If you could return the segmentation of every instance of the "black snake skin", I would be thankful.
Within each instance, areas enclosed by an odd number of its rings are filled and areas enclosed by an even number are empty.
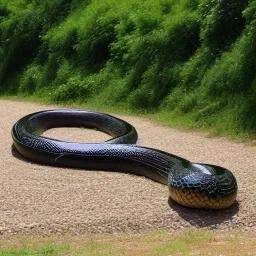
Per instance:
[[[230,171],[222,167],[211,165],[192,163],[185,159],[159,150],[135,145],[137,138],[137,133],[134,127],[124,121],[112,116],[106,114],[95,112],[79,110],[50,110],[34,113],[26,116],[17,121],[12,130],[12,137],[16,148],[23,156],[29,159],[40,163],[68,167],[82,168],[96,170],[106,170],[126,172],[145,176],[155,181],[168,185],[170,197],[177,202],[183,205],[195,208],[218,209],[229,207],[235,201],[237,192],[237,186],[236,179]],[[103,143],[78,143],[68,142],[47,138],[39,135],[46,130],[55,127],[82,127],[95,128],[112,136],[114,138]]]

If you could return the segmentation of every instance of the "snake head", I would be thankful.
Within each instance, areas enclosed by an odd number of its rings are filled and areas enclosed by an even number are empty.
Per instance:
[[[232,205],[236,199],[237,191],[237,183],[235,178],[233,174],[228,170],[222,167],[217,166],[213,165],[203,164],[191,163],[187,166],[175,166],[172,171],[169,172],[168,182],[169,190],[169,194],[172,199],[177,202],[185,206],[194,208],[211,209],[223,209],[228,207]]]

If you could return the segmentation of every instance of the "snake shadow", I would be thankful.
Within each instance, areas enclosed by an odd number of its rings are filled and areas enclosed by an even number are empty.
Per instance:
[[[178,213],[179,216],[183,219],[188,222],[193,226],[202,228],[205,227],[214,226],[221,223],[226,222],[232,219],[232,217],[238,213],[239,209],[239,202],[236,200],[233,205],[225,209],[217,210],[209,210],[190,208],[180,205],[174,201],[170,198],[168,200],[169,207]]]
[[[14,157],[19,160],[29,163],[31,163],[33,162],[29,160],[21,155],[15,147],[13,143],[11,147],[11,152],[13,156]]]

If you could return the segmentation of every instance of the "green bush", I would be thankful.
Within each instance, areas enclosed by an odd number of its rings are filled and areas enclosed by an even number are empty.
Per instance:
[[[83,80],[79,77],[73,77],[69,79],[68,79],[66,83],[61,85],[52,93],[52,97],[55,102],[72,102],[77,101],[86,102],[86,99],[89,97],[90,93],[90,89],[89,84],[87,84],[86,80]]]
[[[75,74],[73,72],[74,68],[70,62],[68,60],[64,59],[60,65],[57,66],[59,66],[56,72],[56,77],[54,81],[54,84],[59,85],[66,83],[68,79],[73,77]]]
[[[23,74],[20,80],[19,92],[30,95],[34,93],[38,87],[39,89],[41,84],[42,78],[42,74],[41,67],[36,65],[33,65],[29,67],[28,68]]]
[[[240,1],[231,1],[228,3],[224,0],[214,0],[210,1],[206,0],[202,2],[201,7],[201,11],[203,18],[202,25],[201,36],[203,43],[217,53],[228,49],[241,33],[245,24],[245,20],[241,13],[245,9],[248,4],[248,0]]]

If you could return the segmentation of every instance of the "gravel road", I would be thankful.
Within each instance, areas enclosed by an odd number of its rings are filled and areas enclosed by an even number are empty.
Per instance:
[[[182,132],[155,124],[149,120],[137,117],[125,116],[118,116],[136,127],[139,135],[138,144],[163,150],[188,159],[194,162],[209,163],[223,166],[233,171],[237,179],[239,188],[237,201],[233,206],[225,210],[213,211],[190,209],[179,205],[168,199],[168,191],[167,187],[145,178],[127,174],[108,172],[83,170],[45,166],[33,163],[22,158],[12,147],[11,128],[16,121],[23,116],[30,113],[56,107],[5,100],[0,100],[0,135],[1,139],[0,160],[0,235],[15,234],[38,234],[43,235],[68,233],[77,235],[92,233],[141,233],[156,229],[164,229],[170,231],[179,230],[189,226],[200,227],[210,227],[220,230],[227,230],[256,231],[256,147],[238,143],[231,142],[223,138],[210,138],[203,134],[188,132]],[[49,130],[43,135],[55,138],[71,141],[102,141],[108,139],[108,135],[92,130],[77,128],[59,128]]]

